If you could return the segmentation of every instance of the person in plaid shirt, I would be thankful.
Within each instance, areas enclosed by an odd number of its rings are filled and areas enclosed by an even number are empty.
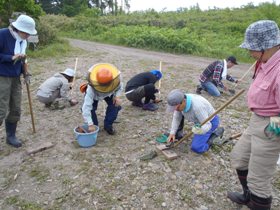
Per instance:
[[[239,81],[227,74],[227,69],[228,69],[238,64],[235,57],[231,56],[227,58],[227,60],[220,61],[220,60],[214,62],[209,65],[202,73],[199,80],[201,84],[197,86],[196,94],[201,94],[202,89],[203,90],[207,91],[210,95],[218,97],[222,94],[221,93],[218,88],[219,87],[226,91],[228,90],[226,86],[222,83],[222,79],[227,79],[228,81],[237,83]]]

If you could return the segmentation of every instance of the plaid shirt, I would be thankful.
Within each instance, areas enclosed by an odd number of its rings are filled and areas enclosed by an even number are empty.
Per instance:
[[[202,73],[200,76],[200,82],[203,83],[208,81],[212,82],[215,86],[218,86],[222,88],[224,87],[223,83],[221,82],[222,78],[222,74],[224,67],[224,62],[222,61],[216,61],[212,63],[202,72]],[[227,75],[226,78],[228,80],[231,82],[235,82],[236,80],[232,77],[229,75]]]

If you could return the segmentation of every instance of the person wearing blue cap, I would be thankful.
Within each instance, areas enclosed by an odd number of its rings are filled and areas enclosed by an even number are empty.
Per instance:
[[[154,111],[158,109],[158,106],[155,104],[160,102],[160,100],[155,98],[157,97],[154,95],[160,91],[156,88],[155,83],[161,79],[162,75],[161,71],[157,70],[152,70],[148,72],[143,72],[136,75],[130,79],[127,83],[125,88],[125,92],[126,98],[130,101],[132,101],[132,105],[135,106],[140,107],[144,110]],[[142,100],[142,99],[144,98],[144,104]]]
[[[225,91],[231,91],[232,94],[235,90],[228,90],[228,88],[223,84],[222,79],[227,80],[231,82],[238,83],[238,80],[229,75],[227,70],[235,65],[238,65],[236,58],[234,56],[230,56],[225,60],[218,60],[210,64],[201,74],[199,79],[200,83],[197,87],[196,93],[201,95],[201,91],[204,90],[213,96],[218,97],[221,95],[221,91],[219,91],[218,87],[219,87]]]

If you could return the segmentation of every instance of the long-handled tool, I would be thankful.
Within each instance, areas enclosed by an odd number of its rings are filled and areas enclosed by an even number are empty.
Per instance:
[[[243,88],[241,91],[236,94],[236,95],[231,98],[226,102],[212,114],[206,119],[201,123],[201,127],[202,126],[205,124],[221,111],[226,107],[233,101],[237,98],[244,92],[246,91]],[[175,143],[171,143],[170,145],[166,145],[166,148],[162,149],[164,150],[176,147],[177,146],[185,140],[189,138],[193,133],[192,131],[191,131],[187,134],[181,139]]]
[[[33,133],[36,133],[34,118],[32,106],[31,94],[30,93],[29,85],[30,84],[26,83],[27,92],[28,96],[29,107],[31,116],[32,125]],[[24,70],[24,74],[26,75],[28,71],[27,68],[27,63],[24,63],[23,66]]]
[[[240,81],[242,81],[245,77],[252,69],[256,64],[257,62],[256,60],[250,67],[243,75],[239,80]],[[239,84],[237,83],[236,82],[233,88],[237,88],[235,87]]]
[[[235,93],[235,89],[239,83],[241,82],[252,69],[256,64],[257,61],[253,63],[250,67],[242,76],[239,80],[240,82],[234,84],[232,87],[234,88],[232,89],[228,89],[229,93],[232,95],[236,94]]]
[[[159,66],[159,70],[162,74],[162,61],[161,60]],[[158,84],[159,94],[160,94],[161,83],[161,79],[160,79]]]
[[[78,58],[76,58],[74,70],[74,75],[73,80],[71,86],[70,94],[68,95],[72,96],[72,92],[73,90],[76,77],[76,73],[77,69]]]

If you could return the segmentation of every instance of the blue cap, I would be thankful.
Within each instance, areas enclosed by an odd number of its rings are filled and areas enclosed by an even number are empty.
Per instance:
[[[162,75],[161,71],[157,70],[151,70],[150,72],[156,76],[159,81],[162,77]]]

